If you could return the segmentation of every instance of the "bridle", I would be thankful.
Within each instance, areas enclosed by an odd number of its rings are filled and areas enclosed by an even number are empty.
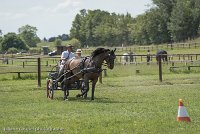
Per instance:
[[[114,64],[113,60],[114,62],[114,60],[116,57],[113,51],[112,51],[110,52],[109,53],[106,57],[105,59],[106,63],[105,64],[109,67],[113,61],[113,64]],[[109,66],[109,64],[110,64],[110,65]]]

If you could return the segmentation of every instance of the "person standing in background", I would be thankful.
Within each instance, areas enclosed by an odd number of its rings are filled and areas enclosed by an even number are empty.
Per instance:
[[[147,65],[149,65],[150,61],[150,50],[147,50]]]

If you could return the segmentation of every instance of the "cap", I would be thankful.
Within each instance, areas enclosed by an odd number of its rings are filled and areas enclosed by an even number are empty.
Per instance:
[[[82,53],[82,50],[81,49],[77,49],[76,52],[77,53]]]

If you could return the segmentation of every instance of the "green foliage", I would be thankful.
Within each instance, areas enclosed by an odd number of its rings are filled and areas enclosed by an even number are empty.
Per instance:
[[[76,38],[81,42],[82,46],[87,45],[91,46],[108,45],[106,46],[120,45],[123,43],[128,45],[129,44],[133,43],[133,41],[130,41],[128,37],[130,32],[129,29],[129,24],[134,21],[130,14],[124,15],[117,15],[114,13],[111,14],[105,11],[97,10],[93,10],[95,11],[90,10],[86,11],[87,10],[82,10],[81,9],[80,14],[77,14],[74,21],[73,22],[72,27],[70,33],[70,37],[72,38]]]
[[[74,38],[70,40],[65,44],[70,44],[75,48],[73,49],[77,49],[81,48],[81,46],[80,41]]]
[[[14,54],[18,52],[19,52],[17,48],[11,47],[13,48],[9,48],[7,52],[9,53],[13,53]]]
[[[41,49],[39,48],[30,48],[29,51],[31,53],[41,53]]]
[[[36,44],[40,42],[40,40],[36,33],[37,32],[37,28],[29,25],[25,25],[25,26],[20,27],[18,30],[20,36],[26,44],[30,47],[36,47]]]
[[[143,14],[140,15],[133,19],[129,13],[125,14],[117,14],[99,10],[81,10],[79,14],[77,14],[73,22],[70,32],[70,37],[78,39],[81,43],[82,46],[88,45],[91,46],[100,46],[104,45],[109,46],[121,46],[121,44],[127,45],[140,44],[153,44],[168,43],[173,41],[177,42],[195,38],[199,36],[200,26],[200,0],[153,0],[154,6],[153,6]]]
[[[3,39],[0,35],[0,53],[2,50],[2,45],[1,43]]]
[[[54,41],[54,45],[57,46],[61,46],[62,44],[62,40],[61,39],[57,39]]]
[[[63,35],[59,35],[57,38],[63,41],[67,41],[69,38],[70,37],[66,34],[61,34]]]
[[[200,13],[199,15],[200,9],[200,4],[199,0],[191,0],[193,1],[185,0],[177,0],[176,4],[172,11],[169,25],[169,29],[172,35],[173,40],[178,42],[181,41],[186,40],[189,38],[191,39],[197,36],[198,34],[198,30],[200,23]]]
[[[1,43],[2,46],[1,47],[2,51],[6,51],[10,48],[12,48],[12,47],[17,49],[19,50],[23,49],[28,50],[28,48],[24,42],[23,42],[19,36],[14,33],[9,33],[5,35],[4,36],[4,37]]]
[[[0,36],[2,36],[2,33],[3,35],[1,28],[0,30]]]

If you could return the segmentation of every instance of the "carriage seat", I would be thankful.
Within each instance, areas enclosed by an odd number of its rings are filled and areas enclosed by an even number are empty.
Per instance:
[[[54,80],[56,80],[58,77],[58,72],[51,72],[50,74],[49,72],[49,77]]]

